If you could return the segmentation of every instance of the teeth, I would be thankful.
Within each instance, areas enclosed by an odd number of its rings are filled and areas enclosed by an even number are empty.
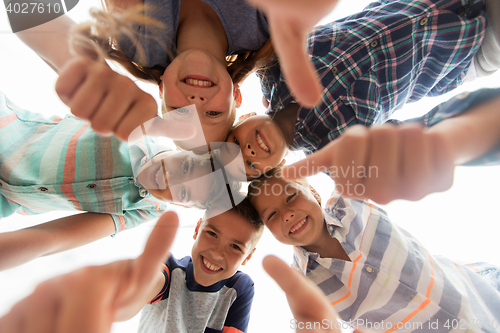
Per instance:
[[[257,139],[258,143],[262,149],[263,149],[267,152],[269,152],[270,151],[269,147],[265,144],[262,138],[258,132],[257,133]]]
[[[211,87],[215,84],[213,82],[204,80],[197,79],[191,78],[187,78],[186,80],[185,78],[185,83],[195,86],[204,87]]]
[[[209,270],[214,271],[218,271],[222,269],[221,267],[210,263],[209,261],[204,258],[203,259],[203,263]]]
[[[299,229],[303,226],[306,221],[306,218],[303,219],[293,227],[290,231],[290,233],[292,233]]]
[[[160,189],[161,189],[160,185],[159,184],[163,182],[161,180],[163,179],[162,174],[163,176],[163,169],[160,165],[160,167],[157,172],[155,176],[155,180],[159,190]]]

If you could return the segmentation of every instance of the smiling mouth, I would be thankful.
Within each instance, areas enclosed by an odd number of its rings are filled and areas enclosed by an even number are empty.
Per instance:
[[[204,257],[202,255],[202,262],[205,267],[206,268],[211,271],[214,272],[221,271],[222,269],[223,268],[210,262]]]
[[[256,131],[256,139],[259,146],[262,150],[268,153],[270,152],[270,149],[258,131]]]
[[[303,229],[304,228],[307,221],[307,217],[304,218],[298,222],[290,229],[289,234],[293,234],[300,233]]]
[[[195,78],[191,77],[188,77],[180,81],[184,82],[184,83],[195,87],[208,88],[215,86],[215,83],[209,80]]]

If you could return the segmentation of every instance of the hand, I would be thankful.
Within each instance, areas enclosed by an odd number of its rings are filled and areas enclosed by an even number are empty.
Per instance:
[[[51,279],[40,284],[32,294],[15,305],[8,314],[0,319],[0,329],[1,333],[21,332],[30,333],[77,332],[109,332],[113,321],[131,317],[141,309],[155,295],[151,295],[151,284],[158,275],[162,275],[161,268],[168,256],[178,223],[177,215],[172,212],[167,212],[160,218],[150,236],[141,256],[134,260],[117,261],[108,265],[88,267]]]
[[[369,198],[381,204],[386,204],[396,199],[418,200],[430,193],[444,191],[450,188],[453,182],[454,166],[454,159],[450,152],[448,141],[437,131],[432,132],[424,128],[419,124],[406,124],[399,127],[387,124],[380,126],[368,127],[357,125],[350,128],[338,138],[305,159],[283,168],[283,176],[288,179],[302,178],[323,171],[329,171],[331,176],[335,181],[338,190],[345,197]]]
[[[119,139],[126,141],[133,130],[140,126],[147,121],[157,116],[157,103],[151,95],[143,91],[130,79],[112,70],[106,63],[91,60],[84,57],[78,57],[67,63],[62,70],[56,84],[56,91],[63,102],[71,108],[71,112],[77,117],[90,121],[92,128],[97,132],[103,134],[114,133]],[[186,130],[191,135],[193,131],[191,124],[181,124],[177,123],[165,129],[164,135],[176,139],[184,139]]]
[[[339,0],[315,0],[313,5],[311,2],[300,0],[247,0],[252,4],[262,10],[267,16],[274,47],[279,59],[283,74],[289,87],[294,94],[297,102],[306,107],[313,107],[321,101],[323,88],[317,75],[316,70],[310,61],[305,47],[307,38],[309,32],[319,20],[330,12]]]
[[[263,259],[263,266],[266,271],[278,284],[286,294],[288,303],[296,321],[297,332],[340,332],[340,325],[336,326],[338,316],[335,311],[319,288],[314,285],[298,272],[293,269],[281,260],[273,256],[269,256]],[[327,321],[328,325],[322,325],[321,329],[314,330],[306,329],[306,324],[315,322],[323,323]]]

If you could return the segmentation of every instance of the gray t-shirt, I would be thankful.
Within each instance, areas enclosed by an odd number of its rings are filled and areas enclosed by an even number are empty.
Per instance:
[[[164,28],[160,29],[149,24],[141,24],[136,27],[137,35],[137,40],[143,48],[143,54],[134,45],[129,37],[122,37],[118,42],[120,49],[132,60],[146,67],[153,67],[157,65],[167,67],[176,55],[176,40],[180,11],[181,0],[144,0],[145,6],[152,6],[147,9],[147,15],[164,24]],[[259,49],[267,42],[270,36],[267,20],[264,14],[247,4],[245,0],[201,0],[209,5],[218,15],[225,29],[228,41],[227,55],[236,54]]]

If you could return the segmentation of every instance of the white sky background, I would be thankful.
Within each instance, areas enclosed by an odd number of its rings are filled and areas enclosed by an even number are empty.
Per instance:
[[[455,183],[452,189],[444,193],[430,195],[419,202],[397,201],[384,207],[393,221],[415,235],[428,249],[430,253],[443,255],[458,260],[469,262],[486,261],[500,266],[500,243],[498,239],[500,230],[499,197],[500,180],[498,167],[459,167],[456,172]],[[36,260],[16,268],[0,272],[0,316],[4,313],[18,300],[30,293],[36,284],[46,279],[86,265],[107,263],[116,260],[135,257],[139,255],[155,220],[130,231],[126,231],[114,238],[110,237],[71,251]],[[12,33],[8,24],[4,6],[0,5],[0,89],[17,105],[34,112],[63,115],[69,113],[69,109],[59,100],[53,89],[57,77],[54,71],[41,60]],[[242,270],[250,274],[255,282],[256,290],[249,332],[289,332],[292,317],[283,294],[261,267],[262,258],[268,254],[276,254],[291,263],[292,249],[275,241],[271,234],[266,230],[254,256]],[[476,80],[443,97],[437,98],[428,98],[424,101],[407,106],[399,113],[406,117],[412,117],[428,111],[435,105],[464,90],[473,90],[483,87],[500,86],[498,73],[493,76]],[[190,254],[194,225],[201,212],[169,206],[180,213],[181,226],[171,251],[177,258]],[[34,216],[13,215],[0,221],[0,232],[10,231],[52,220],[67,215],[64,211]],[[242,85],[243,105],[239,112],[246,113],[251,111],[264,112],[258,80],[253,76]],[[352,1],[341,0],[339,6],[322,22],[326,22],[360,10],[371,1],[363,0]],[[80,0],[79,4],[68,14],[77,22],[85,20],[89,7],[100,5],[97,0]],[[325,201],[334,184],[325,176],[314,177],[311,181]],[[136,332],[139,315],[127,322],[114,324],[112,332]],[[158,96],[157,86],[141,85],[142,88]]]

